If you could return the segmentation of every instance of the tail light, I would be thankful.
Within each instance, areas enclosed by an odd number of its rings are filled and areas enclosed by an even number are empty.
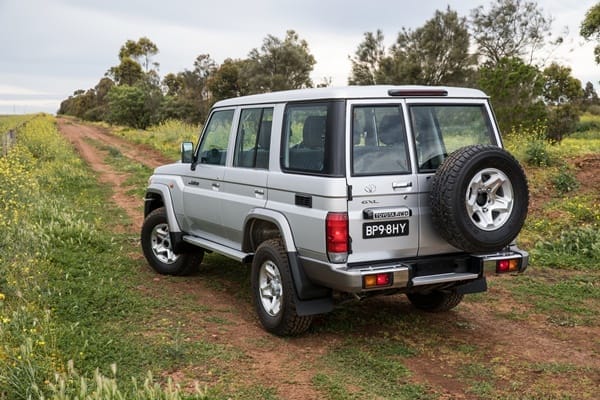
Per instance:
[[[349,249],[349,237],[348,214],[344,212],[331,212],[327,214],[326,221],[326,247],[329,261],[333,263],[343,263],[347,261]]]
[[[496,273],[501,274],[501,273],[518,272],[520,267],[520,259],[504,259],[502,260],[497,260],[496,263]]]
[[[363,288],[367,289],[381,287],[391,286],[393,282],[393,278],[392,273],[379,273],[375,274],[371,274],[363,276]]]

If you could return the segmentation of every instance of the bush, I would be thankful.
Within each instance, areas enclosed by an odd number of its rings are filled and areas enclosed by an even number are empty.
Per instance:
[[[578,108],[570,104],[565,104],[552,108],[548,113],[548,126],[547,139],[554,141],[559,142],[566,136],[576,131],[579,120],[579,113]]]
[[[533,166],[547,166],[551,165],[551,157],[548,151],[547,146],[548,146],[546,141],[538,139],[532,141],[527,143],[525,150],[525,161],[528,165]]]
[[[599,268],[600,264],[600,231],[597,225],[591,225],[574,228],[562,232],[557,240],[551,241],[544,241],[536,245],[532,252],[537,261],[543,264],[548,264],[563,267],[581,268],[582,267]]]
[[[552,178],[552,182],[559,193],[564,194],[575,190],[579,187],[579,183],[574,175],[567,166],[561,166],[557,174]]]

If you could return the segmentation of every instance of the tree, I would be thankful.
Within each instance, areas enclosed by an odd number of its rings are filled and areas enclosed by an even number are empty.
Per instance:
[[[381,69],[381,64],[386,56],[386,51],[383,42],[385,37],[380,29],[374,34],[368,31],[364,35],[364,40],[359,45],[353,57],[349,57],[352,65],[351,74],[349,80],[349,84],[354,85],[371,85],[379,83],[377,77]]]
[[[244,60],[235,60],[227,58],[223,63],[208,79],[208,86],[214,101],[248,94],[249,90],[245,81],[241,77],[242,70],[246,69],[245,65],[248,61]]]
[[[436,11],[433,18],[429,20],[421,27],[413,31],[404,29],[399,33],[396,43],[391,50],[392,58],[396,64],[405,65],[401,70],[404,76],[398,76],[396,83],[419,83],[427,85],[456,84],[464,84],[471,75],[472,67],[475,63],[475,58],[469,54],[469,35],[465,18],[459,18],[457,13],[448,7],[446,12]]]
[[[552,140],[557,141],[561,141],[563,137],[575,131],[579,116],[578,103],[582,101],[583,93],[580,81],[571,75],[571,68],[562,66],[556,63],[552,63],[549,67],[545,68],[543,72],[544,77],[543,96],[545,101],[549,104],[548,117],[548,128],[547,137]]]
[[[384,37],[380,29],[375,33],[365,33],[363,42],[359,44],[354,56],[350,58],[352,65],[352,73],[349,80],[349,84],[420,84],[431,85],[454,84],[464,84],[472,75],[475,58],[469,54],[469,35],[465,18],[459,18],[456,12],[447,7],[446,12],[436,11],[433,18],[429,20],[421,27],[413,31],[405,28],[399,33],[396,42],[387,54],[383,43]]]
[[[499,64],[503,59],[520,58],[531,64],[536,54],[545,44],[551,30],[552,19],[543,15],[535,1],[511,0],[496,0],[488,11],[482,5],[471,11],[471,22],[472,34],[478,47],[479,53],[485,60],[493,65]]]
[[[144,129],[153,123],[158,122],[157,105],[157,93],[141,86],[119,85],[121,86],[115,86],[108,92],[109,104],[109,111],[108,118],[109,122],[129,126],[140,129]]]
[[[128,40],[120,49],[118,56],[120,62],[118,66],[112,67],[107,71],[106,76],[111,77],[119,85],[134,85],[142,80],[148,81],[157,87],[161,79],[158,75],[158,63],[152,63],[154,68],[150,69],[150,63],[151,57],[159,53],[158,47],[147,37],[141,37],[138,41]]]
[[[143,66],[146,73],[149,72],[150,61],[151,57],[155,56],[159,51],[157,46],[151,40],[146,37],[141,37],[137,42],[132,40],[127,40],[125,44],[121,48],[119,52],[119,58],[121,61],[127,58],[131,58]],[[153,63],[154,68],[158,70],[158,63]]]
[[[541,100],[544,82],[542,74],[535,66],[529,65],[519,58],[502,58],[494,65],[489,63],[479,68],[479,85],[491,98],[501,130],[508,133],[514,128],[521,126],[528,127],[534,126],[546,119],[546,109],[544,104]]]
[[[180,119],[190,123],[198,123],[204,120],[210,106],[208,79],[216,68],[216,63],[212,60],[208,54],[201,54],[194,60],[194,70],[185,70],[176,74],[170,73],[163,78],[162,85],[166,92],[165,101],[161,108],[160,114],[162,119],[171,118]]]
[[[543,95],[546,102],[553,105],[556,105],[568,103],[575,103],[581,100],[583,93],[581,82],[571,75],[571,68],[560,65],[556,63],[552,63],[551,65],[544,69],[543,73],[544,77]]]
[[[310,75],[316,62],[309,50],[307,42],[300,39],[297,33],[292,30],[288,30],[283,41],[275,36],[269,35],[264,39],[260,50],[256,48],[250,51],[247,62],[243,65],[244,69],[240,71],[248,82],[251,93],[255,93],[312,87],[313,85]]]
[[[111,78],[119,85],[133,85],[144,78],[144,73],[140,64],[130,58],[126,57],[127,58],[123,58],[118,66],[112,67],[107,71],[106,75]]]
[[[594,50],[596,64],[600,64],[600,2],[590,8],[587,12],[585,18],[580,27],[580,35],[587,40],[594,40],[599,43]]]
[[[595,105],[600,104],[600,101],[597,93],[594,87],[593,83],[588,81],[585,86],[583,93],[582,104],[584,108],[585,109],[586,109],[591,105]]]
[[[107,94],[114,85],[114,83],[111,79],[104,77],[99,82],[93,89],[83,90],[77,90],[67,99],[63,100],[57,113],[59,114],[70,115],[87,120],[98,121],[105,119],[108,109],[108,101]]]

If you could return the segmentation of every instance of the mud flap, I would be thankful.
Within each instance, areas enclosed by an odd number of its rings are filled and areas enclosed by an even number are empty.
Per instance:
[[[487,291],[487,282],[485,276],[480,278],[476,279],[461,285],[455,287],[456,292],[459,294],[469,294],[483,292]]]
[[[296,311],[299,316],[304,316],[320,314],[331,312],[334,308],[332,294],[332,290],[328,288],[314,284],[306,275],[302,267],[301,262],[296,252],[288,252],[288,256],[289,264],[295,289],[295,299]]]

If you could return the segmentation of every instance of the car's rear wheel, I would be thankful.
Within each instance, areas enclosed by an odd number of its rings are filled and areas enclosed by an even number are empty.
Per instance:
[[[453,246],[468,252],[481,252],[498,251],[510,243],[518,235],[526,218],[529,199],[527,180],[523,170],[516,159],[502,148],[488,145],[465,146],[451,154],[437,171],[433,179],[430,197],[431,203],[432,220],[441,236]]]
[[[161,207],[148,214],[143,223],[141,233],[141,243],[144,255],[152,268],[160,274],[181,276],[190,274],[196,270],[203,260],[204,252],[200,249],[184,253],[175,253],[172,242],[165,208]]]
[[[308,329],[312,321],[312,316],[298,316],[296,311],[294,289],[287,253],[279,239],[272,239],[264,242],[259,246],[253,258],[251,278],[253,299],[260,322],[267,331],[282,336],[300,334]]]
[[[455,308],[462,301],[464,294],[459,294],[455,291],[446,291],[436,290],[426,293],[408,293],[407,296],[410,301],[415,307],[428,312],[443,312]]]

